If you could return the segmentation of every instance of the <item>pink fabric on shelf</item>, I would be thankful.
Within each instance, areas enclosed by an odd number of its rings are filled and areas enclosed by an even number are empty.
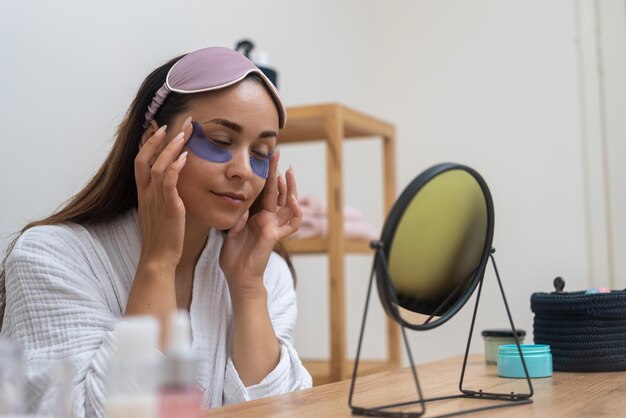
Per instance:
[[[291,237],[301,239],[326,236],[328,232],[328,216],[326,204],[320,199],[311,195],[305,195],[297,199],[303,212],[303,219],[299,230]],[[351,238],[376,239],[380,232],[365,220],[361,211],[351,207],[344,207],[344,233],[346,237]]]
[[[303,216],[307,216],[327,217],[327,207],[326,202],[312,195],[308,194],[298,198],[298,202],[303,212]],[[358,209],[348,206],[344,206],[344,220],[359,220],[363,219],[363,213]]]
[[[304,195],[298,198],[298,202],[304,213],[315,216],[320,216],[326,213],[326,204],[316,197],[312,195]]]
[[[301,225],[298,231],[292,235],[292,238],[296,238],[303,239],[307,238],[320,237],[326,235],[327,226],[327,222],[320,218],[305,218],[303,215],[303,220]]]
[[[377,230],[371,225],[364,220],[344,220],[344,233],[346,237],[357,238],[363,238],[371,240],[379,238],[379,231]]]

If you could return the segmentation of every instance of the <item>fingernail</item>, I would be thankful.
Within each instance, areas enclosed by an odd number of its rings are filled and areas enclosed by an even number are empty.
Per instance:
[[[155,135],[157,134],[161,134],[166,131],[167,125],[162,125],[157,131],[155,134]]]
[[[179,159],[184,160],[182,159],[186,159],[188,152],[189,151],[184,151],[179,157]]]
[[[182,140],[184,136],[184,132],[180,132],[174,139],[173,141],[178,142],[182,141]]]
[[[293,175],[294,171],[294,170],[291,164],[290,163],[288,170],[290,170],[292,173]]]
[[[190,115],[184,122],[182,128],[183,131],[187,129],[191,124],[192,119]]]

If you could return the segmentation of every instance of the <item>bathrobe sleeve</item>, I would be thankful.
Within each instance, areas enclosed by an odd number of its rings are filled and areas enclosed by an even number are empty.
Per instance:
[[[102,283],[103,277],[102,265],[97,248],[90,242],[88,233],[82,227],[76,226],[46,226],[31,228],[21,236],[7,260],[6,267],[6,283],[7,301],[1,336],[18,342],[23,347],[26,360],[26,404],[29,413],[53,412],[59,402],[54,393],[58,388],[54,363],[63,358],[69,371],[72,418],[103,418],[105,371],[113,349],[113,330],[121,320],[121,307],[111,309],[107,285]]]
[[[293,279],[285,260],[276,253],[272,253],[264,277],[264,281],[268,294],[268,310],[275,332],[280,344],[280,357],[277,365],[262,381],[255,385],[247,387],[241,381],[230,357],[227,362],[223,394],[224,404],[229,404],[271,396],[308,388],[312,387],[312,378],[301,362],[293,344],[293,335],[297,314],[297,305]]]

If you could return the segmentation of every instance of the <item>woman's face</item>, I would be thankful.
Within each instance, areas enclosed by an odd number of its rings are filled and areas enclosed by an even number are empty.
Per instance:
[[[222,230],[229,229],[249,208],[261,192],[266,180],[253,172],[250,162],[250,157],[259,158],[272,152],[276,146],[278,129],[278,112],[270,95],[260,83],[252,79],[246,79],[233,86],[214,92],[199,94],[191,102],[190,108],[176,117],[168,127],[168,140],[177,134],[187,116],[191,116],[192,121],[199,123],[207,139],[229,150],[232,154],[231,160],[223,163],[210,162],[189,151],[186,164],[179,176],[177,190],[185,205],[187,220],[204,227],[215,228]]]

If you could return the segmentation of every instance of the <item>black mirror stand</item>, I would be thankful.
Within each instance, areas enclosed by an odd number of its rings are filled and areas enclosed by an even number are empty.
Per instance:
[[[511,392],[507,393],[500,393],[486,392],[481,389],[473,390],[464,389],[463,384],[472,336],[480,298],[484,276],[480,280],[463,362],[459,385],[460,394],[424,399],[408,341],[404,325],[400,324],[404,343],[417,392],[417,399],[405,402],[369,407],[356,406],[353,402],[353,398],[357,377],[359,362],[372,286],[378,260],[384,261],[385,256],[381,246],[377,246],[369,282],[358,345],[351,382],[348,402],[353,415],[406,418],[413,418],[422,417],[426,412],[426,403],[431,402],[462,398],[503,401],[505,402],[478,408],[460,410],[436,417],[438,418],[449,417],[482,411],[532,403],[533,390],[532,385],[516,331],[493,254],[496,250],[491,248],[490,258],[492,262],[509,321],[522,363],[529,391],[523,394]],[[388,411],[391,409],[420,403],[421,409],[418,411]],[[386,263],[382,264],[386,269]]]

